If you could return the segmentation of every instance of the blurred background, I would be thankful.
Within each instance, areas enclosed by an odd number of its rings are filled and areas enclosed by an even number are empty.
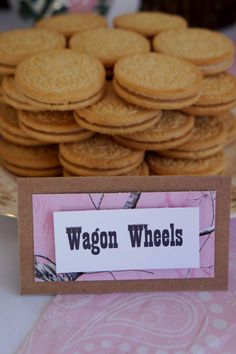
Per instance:
[[[212,28],[217,29],[230,26],[234,24],[236,20],[236,0],[0,0],[0,31],[16,28],[31,26],[34,22],[42,17],[64,12],[88,12],[93,11],[107,16],[110,24],[113,17],[126,12],[131,12],[141,10],[147,11],[152,10],[159,10],[165,12],[180,14],[188,20],[190,26]]]

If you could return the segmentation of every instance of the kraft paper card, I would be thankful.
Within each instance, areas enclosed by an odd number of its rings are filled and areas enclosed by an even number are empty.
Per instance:
[[[27,178],[18,180],[19,233],[20,255],[20,285],[22,294],[59,293],[84,293],[142,291],[203,290],[227,290],[228,256],[228,242],[230,207],[230,177],[176,177],[149,176],[149,177],[103,177],[43,178]]]

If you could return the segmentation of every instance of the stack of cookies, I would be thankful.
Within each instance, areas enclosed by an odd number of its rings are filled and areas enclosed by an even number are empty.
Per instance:
[[[93,176],[167,174],[184,174],[191,175],[222,174],[226,168],[224,146],[236,139],[236,118],[230,110],[236,106],[236,79],[226,71],[232,63],[234,51],[233,43],[221,34],[202,29],[189,29],[185,20],[178,16],[152,12],[121,15],[114,20],[114,28],[107,28],[104,17],[91,14],[61,15],[39,21],[34,29],[8,32],[0,34],[0,159],[3,166],[14,174],[21,176]]]

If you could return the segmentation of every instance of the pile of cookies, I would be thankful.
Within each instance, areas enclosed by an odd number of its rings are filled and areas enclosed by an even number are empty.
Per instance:
[[[4,168],[18,176],[80,176],[147,175],[151,174],[166,175],[203,175],[224,173],[226,166],[224,147],[236,139],[236,118],[231,111],[236,105],[236,78],[227,72],[233,61],[234,47],[231,41],[221,34],[203,29],[190,29],[182,17],[155,12],[144,12],[120,16],[114,19],[114,28],[107,28],[106,20],[101,16],[90,14],[59,15],[39,21],[34,28],[0,33],[0,162]]]

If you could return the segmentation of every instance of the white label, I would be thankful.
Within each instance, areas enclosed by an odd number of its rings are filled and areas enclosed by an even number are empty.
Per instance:
[[[190,207],[184,208],[165,208],[106,210],[54,212],[54,229],[57,273],[78,272],[91,272],[125,270],[164,269],[189,268],[199,268],[199,209]]]

